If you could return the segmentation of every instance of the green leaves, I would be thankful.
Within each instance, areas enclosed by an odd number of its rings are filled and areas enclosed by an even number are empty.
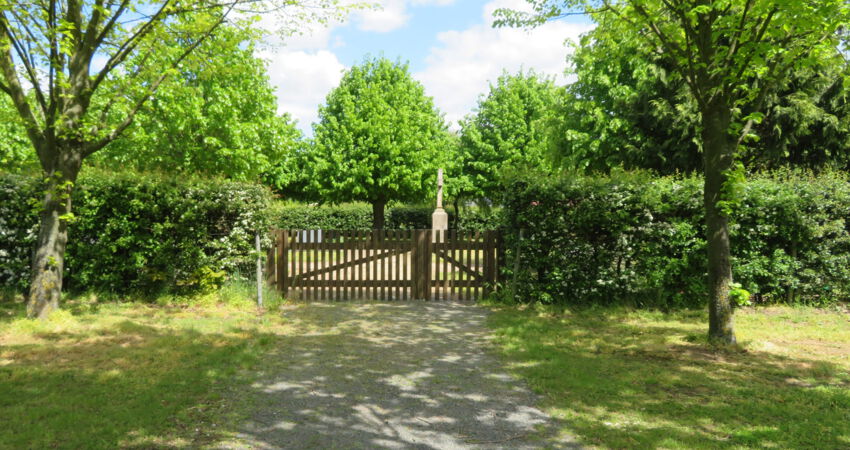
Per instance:
[[[233,182],[168,178],[102,171],[91,171],[82,176],[72,197],[76,212],[59,218],[68,222],[70,233],[66,262],[65,287],[78,291],[96,289],[115,293],[142,292],[151,295],[159,291],[190,292],[220,281],[223,274],[234,276],[240,269],[251,268],[254,232],[268,229],[269,192],[260,186]],[[23,290],[29,281],[29,260],[37,231],[38,210],[30,208],[29,199],[41,197],[41,185],[36,177],[0,175],[0,284]]]
[[[511,184],[506,201],[508,269],[519,268],[515,276],[518,301],[547,300],[563,304],[622,304],[663,308],[703,306],[705,298],[706,270],[702,181],[699,177],[652,177],[637,173],[615,173],[610,176],[521,177]],[[845,219],[850,208],[850,180],[845,173],[828,173],[816,177],[806,173],[785,171],[767,175],[756,175],[742,184],[736,194],[737,208],[730,227],[735,280],[741,284],[730,289],[730,299],[737,302],[826,304],[850,299],[850,230]],[[522,240],[519,236],[519,229],[525,229]]]
[[[330,93],[319,111],[319,123],[314,127],[315,141],[309,153],[310,188],[324,199],[334,202],[356,201],[383,202],[394,200],[419,202],[431,196],[436,187],[434,181],[437,169],[445,164],[450,143],[445,125],[431,98],[426,96],[423,87],[410,76],[407,65],[381,58],[369,59],[351,68],[343,77],[339,86]]]
[[[108,146],[98,158],[98,164],[113,167],[131,167],[143,170],[155,170],[172,173],[192,173],[226,177],[238,180],[265,180],[274,185],[285,183],[287,178],[281,163],[301,145],[301,133],[288,115],[277,116],[277,100],[266,72],[266,63],[252,55],[259,36],[249,29],[225,26],[220,28],[215,37],[208,40],[174,70],[174,75],[161,85],[155,97],[141,110],[124,138]],[[181,51],[182,42],[169,33],[168,38],[160,42],[157,52],[167,59],[170,54]],[[116,78],[111,82],[118,85],[133,81]],[[139,60],[132,60],[133,65],[152,62]]]
[[[548,130],[557,119],[553,107],[561,90],[550,79],[530,71],[526,73],[521,72],[515,75],[502,74],[485,97],[480,98],[476,111],[461,121],[461,135],[458,147],[462,188],[454,191],[457,195],[478,200],[483,199],[499,203],[503,193],[501,177],[508,172],[529,169],[548,171],[550,166],[547,156],[550,145]]]

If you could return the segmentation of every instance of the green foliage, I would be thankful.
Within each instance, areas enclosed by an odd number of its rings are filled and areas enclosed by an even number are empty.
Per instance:
[[[372,209],[368,204],[352,204],[315,206],[307,205],[280,205],[272,208],[272,222],[281,229],[315,229],[338,230],[370,230],[372,226]],[[386,229],[430,229],[433,207],[400,205],[388,208]],[[500,210],[485,211],[477,208],[465,208],[459,221],[453,210],[448,209],[450,227],[466,230],[490,230],[500,228],[503,220]]]
[[[533,177],[533,181],[514,181],[506,201],[507,233],[508,270],[515,281],[513,294],[520,300],[568,304],[627,304],[665,308],[704,305],[707,267],[701,180],[694,177],[671,177],[655,178],[639,173],[615,173],[607,177],[566,176],[561,178]],[[740,283],[740,295],[751,292],[753,301],[819,304],[850,300],[850,225],[846,219],[850,206],[850,183],[846,175],[830,174],[819,176],[782,172],[771,175],[758,175],[742,185],[737,212],[730,228],[735,280]]]
[[[186,180],[148,175],[91,171],[81,177],[72,196],[75,207],[75,218],[69,225],[69,240],[65,265],[65,288],[75,291],[95,290],[119,293],[142,292],[150,295],[162,292],[194,292],[214,289],[224,282],[227,274],[234,274],[253,264],[253,239],[255,231],[268,229],[267,208],[270,194],[261,186],[218,180]],[[2,174],[0,182],[0,284],[23,290],[29,282],[29,260],[35,240],[38,218],[30,203],[40,195],[40,184],[36,178]]]
[[[348,204],[333,206],[287,205],[275,206],[272,211],[273,222],[279,229],[315,229],[338,230],[371,230],[372,218],[372,210],[370,205],[362,204]]]
[[[311,187],[323,200],[335,202],[359,201],[384,204],[390,201],[420,201],[431,196],[434,189],[437,168],[446,160],[449,142],[446,125],[422,86],[412,78],[406,65],[380,58],[366,60],[350,69],[320,108],[319,123],[315,125],[315,143],[311,157]]]
[[[19,116],[8,97],[0,94],[0,166],[6,172],[16,172],[37,167],[38,163],[31,149],[31,144],[26,135],[26,131]]]
[[[613,167],[652,169],[663,174],[702,170],[702,163],[698,106],[689,96],[688,85],[663,57],[624,34],[607,34],[601,29],[585,34],[570,59],[577,80],[567,87],[556,108],[562,120],[553,123],[552,154],[561,165],[571,168],[606,171]],[[741,113],[743,120],[754,119],[753,129],[738,153],[749,169],[770,169],[789,165],[814,169],[850,167],[850,154],[845,150],[850,140],[850,105],[844,83],[848,70],[845,64],[838,64],[835,51],[826,53],[813,67],[796,68],[788,77],[778,81],[773,91],[766,95],[762,113],[744,105]]]
[[[741,283],[732,283],[730,286],[729,296],[731,301],[733,305],[738,306],[751,306],[750,297],[751,299],[752,294],[748,291],[742,287]]]
[[[175,68],[175,73],[160,86],[156,94],[137,114],[133,126],[126,131],[123,137],[107,146],[97,159],[97,164],[108,167],[124,167],[173,173],[187,173],[223,176],[234,179],[257,181],[264,177],[272,185],[284,184],[289,178],[285,162],[301,143],[301,134],[288,115],[277,116],[277,100],[267,75],[265,62],[254,56],[255,46],[262,35],[248,27],[221,26],[214,37],[207,40]],[[140,56],[130,64],[162,64],[185,46],[176,34],[168,34],[153,57],[156,61]],[[181,22],[173,27],[187,26]]]
[[[432,225],[432,215],[434,211],[434,207],[422,206],[398,206],[390,209],[387,217],[388,227],[395,229],[430,229]],[[454,215],[452,212],[447,211],[449,218],[449,223],[453,223]]]
[[[461,136],[458,148],[460,164],[460,180],[449,179],[454,195],[464,198],[495,200],[499,198],[502,191],[500,180],[504,171],[529,168],[541,169],[549,166],[546,156],[549,149],[548,128],[555,119],[553,107],[559,92],[552,80],[530,71],[514,75],[502,74],[495,85],[491,85],[489,94],[479,100],[476,112],[461,121]],[[459,183],[460,187],[452,186]]]

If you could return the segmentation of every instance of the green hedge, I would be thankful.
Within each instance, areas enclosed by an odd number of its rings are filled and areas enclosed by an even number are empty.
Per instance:
[[[371,230],[372,218],[372,209],[370,205],[364,204],[347,204],[335,206],[281,205],[275,206],[272,210],[273,224],[282,229],[317,229],[340,230]]]
[[[315,205],[279,205],[273,208],[273,221],[279,228],[286,229],[370,230],[372,226],[372,210],[369,204]],[[390,229],[426,229],[431,227],[431,216],[434,209],[430,207],[401,205],[387,208],[385,228]],[[452,209],[447,209],[451,227],[467,230],[483,230],[501,228],[503,221],[500,209],[488,212],[474,208],[465,208],[459,223]]]
[[[224,276],[249,268],[252,262],[254,231],[268,229],[269,191],[258,185],[213,180],[191,181],[133,174],[111,174],[104,172],[90,172],[80,177],[72,199],[75,219],[69,226],[69,240],[66,255],[65,289],[71,291],[98,290],[118,293],[137,292],[150,294],[193,291],[210,287],[223,281]],[[24,291],[29,281],[29,260],[35,240],[37,225],[36,205],[41,191],[37,178],[0,174],[0,284]]]
[[[703,306],[706,302],[706,256],[701,178],[654,178],[639,174],[620,174],[607,177],[538,178],[528,181],[514,181],[506,202],[508,278],[514,280],[512,293],[518,300],[570,304],[626,304],[664,308]],[[744,187],[743,200],[730,227],[735,281],[754,294],[754,301],[818,304],[850,300],[850,183],[846,175],[828,174],[818,177],[789,173],[754,176]]]

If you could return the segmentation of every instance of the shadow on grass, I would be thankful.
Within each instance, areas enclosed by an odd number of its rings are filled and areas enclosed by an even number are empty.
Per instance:
[[[22,338],[20,333],[0,344],[0,432],[0,448],[104,448],[197,446],[223,439],[229,433],[226,425],[234,405],[225,394],[226,387],[240,384],[246,368],[255,363],[262,352],[258,342],[274,342],[274,337],[248,331],[211,333],[188,329],[159,327],[134,318],[129,314],[104,327],[78,327],[70,331],[35,331]],[[21,307],[6,304],[1,325],[9,325],[7,316],[22,317]],[[85,308],[77,313],[92,312]]]
[[[728,447],[825,448],[850,448],[850,378],[845,367],[814,359],[785,357],[765,352],[745,351],[738,349],[714,349],[696,341],[695,328],[702,334],[705,321],[702,317],[686,316],[661,321],[629,319],[625,314],[590,311],[571,314],[545,316],[505,307],[491,317],[490,324],[496,330],[497,340],[514,371],[545,395],[544,405],[569,423],[566,428],[586,444],[617,448],[646,448],[669,447],[704,448]]]
[[[539,398],[505,372],[495,356],[486,350],[489,344],[485,310],[476,306],[453,303],[410,302],[391,304],[303,304],[284,313],[300,329],[296,337],[284,339],[265,367],[259,381],[254,384],[255,409],[250,422],[243,428],[240,441],[228,446],[239,448],[513,448],[572,447],[574,443],[554,435],[558,428],[536,405]]]

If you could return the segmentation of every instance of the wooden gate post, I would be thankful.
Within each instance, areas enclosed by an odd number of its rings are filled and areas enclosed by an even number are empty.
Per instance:
[[[412,289],[413,299],[418,300],[430,300],[431,253],[431,230],[425,229],[419,229],[414,231],[414,236],[411,256],[412,266]]]
[[[277,262],[277,290],[285,295],[287,291],[288,260],[289,234],[287,230],[279,230],[277,236],[277,249],[278,253]]]
[[[265,277],[267,286],[276,286],[277,282],[277,276],[276,269],[277,267],[275,258],[276,254],[277,236],[277,230],[270,230],[269,235],[270,233],[271,242],[266,254]]]

